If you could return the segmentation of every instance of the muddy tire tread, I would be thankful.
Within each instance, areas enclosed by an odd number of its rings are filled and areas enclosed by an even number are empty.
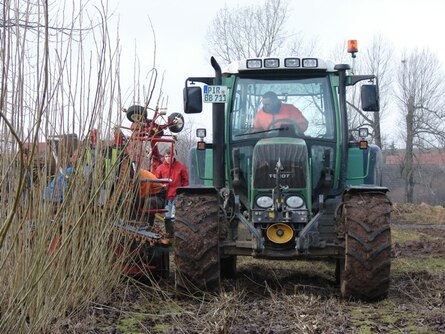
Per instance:
[[[384,193],[356,193],[345,195],[343,215],[345,226],[345,250],[344,269],[341,275],[341,295],[346,298],[350,297],[367,301],[373,301],[387,297],[390,283],[391,251],[391,236],[390,221],[391,203]]]
[[[210,290],[219,285],[220,275],[219,261],[218,216],[218,199],[216,194],[192,194],[184,193],[179,195],[176,200],[176,215],[174,239],[174,256],[176,269],[175,274],[175,281],[177,286],[191,291],[202,290]]]

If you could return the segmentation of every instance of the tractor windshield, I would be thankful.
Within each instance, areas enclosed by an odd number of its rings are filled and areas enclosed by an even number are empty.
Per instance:
[[[334,115],[331,90],[327,77],[307,77],[302,79],[276,78],[261,79],[249,78],[238,78],[234,90],[234,99],[231,116],[232,128],[232,140],[242,140],[247,138],[264,136],[264,133],[270,133],[284,131],[290,136],[299,136],[329,139],[334,139]],[[264,100],[263,96],[268,98]]]

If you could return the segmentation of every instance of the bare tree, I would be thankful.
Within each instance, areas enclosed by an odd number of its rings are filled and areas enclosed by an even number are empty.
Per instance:
[[[293,34],[293,35],[289,37],[289,54],[296,55],[302,55],[310,57],[313,56],[318,56],[317,53],[319,52],[318,45],[318,38],[306,38],[302,32],[298,32]]]
[[[237,59],[275,55],[279,55],[284,50],[291,52],[299,52],[303,51],[310,52],[315,48],[314,44],[310,45],[306,50],[303,46],[303,40],[299,34],[286,31],[286,26],[289,16],[288,4],[287,0],[265,0],[264,4],[256,4],[248,6],[231,8],[226,6],[219,11],[211,23],[206,38],[210,53],[217,58],[227,63]]]
[[[177,134],[176,151],[179,160],[189,167],[190,159],[190,149],[196,146],[196,138],[194,128],[195,130],[195,125],[192,120],[192,122],[187,122],[184,128],[181,132]]]
[[[373,131],[373,137],[375,142],[379,147],[383,147],[382,133],[381,128],[381,121],[385,115],[387,108],[391,91],[392,66],[391,62],[392,56],[394,50],[386,40],[379,34],[373,36],[371,45],[365,52],[364,62],[366,71],[371,73],[377,76],[379,85],[380,101],[380,111],[373,113],[368,117],[365,118]]]
[[[350,114],[349,124],[352,131],[356,130],[360,127],[368,127],[374,143],[380,147],[383,147],[383,143],[381,127],[381,121],[384,116],[388,106],[391,93],[391,73],[392,69],[391,58],[393,51],[389,44],[380,34],[375,34],[369,47],[365,49],[354,67],[354,72],[370,73],[376,75],[379,84],[380,102],[380,111],[372,113],[363,113],[359,107],[359,97],[356,89],[352,90],[351,94],[349,94],[348,102]]]
[[[405,201],[410,203],[413,202],[414,183],[414,173],[415,169],[418,164],[415,160],[415,152],[422,149],[436,147],[445,139],[445,122],[444,97],[443,72],[436,56],[426,49],[424,50],[416,50],[404,55],[398,69],[397,80],[398,90],[395,96],[401,109],[404,118],[405,126],[404,135],[406,147],[402,168],[402,173],[405,183]]]

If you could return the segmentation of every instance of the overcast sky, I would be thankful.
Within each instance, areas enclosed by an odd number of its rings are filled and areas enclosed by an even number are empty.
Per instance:
[[[119,31],[122,48],[121,67],[130,69],[122,76],[124,90],[132,86],[132,74],[135,51],[138,55],[141,65],[141,80],[153,66],[153,55],[154,41],[149,22],[150,17],[156,36],[156,69],[165,75],[163,90],[168,100],[169,113],[182,111],[182,90],[186,78],[190,76],[210,76],[214,73],[210,65],[205,43],[205,36],[211,22],[219,10],[226,5],[234,8],[239,5],[252,4],[262,0],[221,0],[217,1],[203,0],[109,0],[109,7],[114,10],[114,18],[119,20]],[[304,0],[289,0],[290,16],[289,29],[300,32],[307,38],[316,38],[321,49],[320,58],[327,57],[332,49],[340,43],[345,43],[349,39],[358,39],[359,51],[378,33],[390,41],[391,45],[396,47],[396,58],[404,48],[408,50],[427,47],[438,56],[441,63],[445,67],[445,44],[443,35],[445,31],[445,0]],[[203,117],[193,120],[198,127]],[[128,93],[124,96],[131,103],[132,96]]]

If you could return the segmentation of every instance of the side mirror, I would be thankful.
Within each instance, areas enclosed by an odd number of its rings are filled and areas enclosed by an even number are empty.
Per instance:
[[[365,111],[373,111],[378,112],[380,108],[379,107],[379,99],[378,86],[376,85],[362,85],[361,88],[361,100],[362,110]]]
[[[202,92],[200,87],[193,86],[195,87],[185,87],[183,92],[184,102],[184,111],[186,114],[195,113],[201,113],[203,108],[202,101]]]

